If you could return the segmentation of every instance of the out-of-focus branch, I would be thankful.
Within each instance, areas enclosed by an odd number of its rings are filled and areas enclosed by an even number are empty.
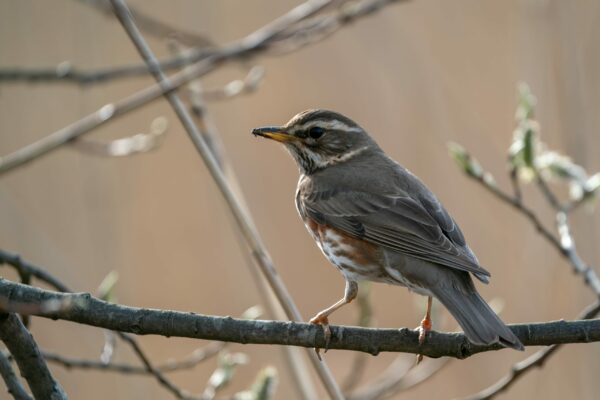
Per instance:
[[[45,312],[52,310],[71,308],[77,306],[69,302],[78,300],[66,297],[60,300],[53,300],[34,303],[22,303],[17,300],[10,299],[11,292],[0,297],[0,307],[5,311],[15,311],[23,315],[35,315],[39,312]],[[0,250],[0,264],[5,263],[12,266],[18,271],[24,271],[62,292],[72,292],[66,285],[43,269],[24,261],[17,255]],[[151,363],[134,338],[121,332],[116,332],[119,337],[131,346],[135,353],[142,362],[149,373],[155,376],[158,382],[172,392],[177,398],[184,399],[190,398],[189,396],[174,385],[163,376],[160,370],[156,370]]]
[[[206,106],[205,97],[208,93],[202,86],[200,80],[195,80],[186,85],[190,95],[190,110],[195,120],[196,125],[206,141],[229,183],[244,208],[248,208],[234,171],[233,167],[230,162],[216,126]],[[255,264],[251,253],[245,244],[245,240],[232,215],[228,214],[229,221],[232,225],[236,238],[236,242],[243,256],[245,266],[249,269],[262,302],[273,319],[286,319],[286,315],[278,300],[259,267]],[[305,400],[311,400],[317,397],[316,389],[305,360],[302,356],[300,349],[284,346],[282,350],[286,364],[292,378],[297,393]],[[258,87],[264,73],[263,67],[258,66],[252,66],[249,71],[241,86],[235,84],[235,80],[226,86],[236,86],[239,93],[235,94],[233,90],[223,90],[224,95],[233,96],[248,90],[252,87]],[[183,52],[187,50],[177,41],[173,41],[171,46],[174,51]]]
[[[436,359],[428,359],[418,365],[414,366],[414,359],[398,359],[375,381],[367,384],[350,394],[346,400],[375,400],[389,397],[396,393],[409,389],[427,380],[440,370],[453,359],[445,357]]]
[[[203,47],[209,47],[214,45],[213,41],[207,36],[183,30],[183,29],[170,25],[149,15],[137,8],[130,7],[130,12],[141,30],[146,33],[160,39],[168,38],[174,36],[179,40],[187,45]],[[113,17],[113,11],[111,6],[109,0],[77,0],[82,3],[91,6],[108,17]]]
[[[68,357],[54,353],[46,352],[42,352],[43,357],[49,362],[55,363],[67,369],[72,369],[95,370],[128,374],[146,375],[150,372],[145,367],[115,362],[105,363],[99,360],[81,359]],[[161,373],[166,373],[189,369],[192,369],[200,363],[218,354],[228,344],[223,342],[213,342],[204,347],[198,349],[188,356],[180,360],[170,360],[161,364],[157,364],[154,368]]]
[[[7,314],[0,314],[0,338],[5,344],[17,363],[22,376],[25,378],[33,394],[36,399],[48,399],[52,400],[67,399],[67,396],[58,382],[54,379],[38,349],[37,345],[30,333],[15,314],[9,313]]]
[[[249,214],[230,183],[219,162],[202,133],[195,124],[190,114],[178,95],[174,92],[169,92],[165,95],[199,153],[205,162],[212,176],[223,195],[248,245],[251,249],[256,261],[284,309],[289,320],[302,321],[301,315],[283,282],[277,273],[274,265],[259,235]],[[147,64],[152,74],[161,86],[169,86],[169,80],[159,66],[158,61],[137,28],[123,0],[111,0],[116,15],[141,56]],[[277,31],[280,25],[286,26],[290,21],[299,21],[317,12],[328,4],[330,0],[313,0],[300,5],[290,12],[247,38],[250,42],[263,40],[262,36],[273,36],[273,30]],[[342,393],[326,364],[317,359],[317,355],[309,351],[309,356],[314,368],[330,396],[334,399],[343,399]]]
[[[146,355],[137,341],[128,334],[117,330],[117,335],[123,340],[129,344],[146,369],[148,373],[154,376],[159,383],[174,395],[177,399],[188,400],[200,399],[199,397],[195,397],[181,389],[164,376],[162,372],[153,366],[150,360]]]
[[[27,392],[14,372],[11,364],[8,358],[3,351],[0,351],[0,373],[6,385],[8,391],[12,396],[16,400],[32,400],[32,398]]]
[[[360,283],[356,304],[358,308],[357,326],[366,327],[371,326],[373,312],[370,300],[370,295],[371,289],[370,282],[365,281]],[[352,391],[360,381],[365,372],[367,360],[367,355],[362,353],[356,353],[354,357],[348,374],[341,385],[345,393],[348,393]]]
[[[112,330],[142,335],[149,334],[173,337],[182,337],[249,344],[271,344],[297,346],[309,348],[324,347],[325,339],[321,327],[305,323],[276,321],[244,320],[227,317],[208,316],[194,313],[130,307],[102,301],[86,293],[58,293],[0,279],[0,296],[25,304],[36,304],[50,300],[64,301],[68,297],[73,305],[71,308],[48,312],[41,312],[34,314],[46,318],[65,320]],[[417,331],[405,328],[397,329],[384,329],[332,326],[332,337],[329,348],[334,349],[360,351],[375,355],[381,352],[403,352],[424,355],[431,358],[448,357],[463,359],[478,353],[504,349],[498,344],[481,346],[470,343],[462,333],[447,333],[431,332],[426,343],[420,347]],[[600,319],[579,321],[560,321],[510,325],[511,329],[525,346],[546,346],[565,343],[586,343],[600,341]]]
[[[114,119],[138,108],[146,104],[194,79],[206,74],[227,61],[247,59],[263,53],[270,47],[280,34],[296,24],[316,14],[331,2],[324,0],[310,0],[293,9],[289,12],[240,40],[205,54],[199,61],[189,68],[173,75],[161,84],[156,84],[133,94],[117,102],[107,104],[96,111],[77,121],[39,140],[16,151],[0,158],[0,174],[19,166],[37,159],[84,134]],[[399,0],[363,0],[384,4],[388,4]],[[187,64],[182,62],[179,66]]]
[[[567,214],[563,211],[559,211],[556,218],[560,239],[548,229],[544,225],[534,210],[526,205],[518,194],[511,195],[499,188],[494,180],[488,172],[484,171],[479,162],[472,157],[465,149],[455,144],[451,144],[451,149],[452,155],[459,163],[464,170],[466,175],[480,184],[501,201],[511,206],[529,219],[540,235],[546,239],[569,263],[575,272],[583,277],[586,284],[594,293],[598,297],[600,297],[600,280],[594,269],[584,263],[576,251],[574,243],[570,231],[568,223]]]
[[[558,350],[563,345],[557,344],[545,348],[528,357],[528,358],[513,365],[509,373],[494,384],[476,394],[467,397],[465,400],[488,400],[493,398],[503,392],[507,390],[513,385],[530,370],[534,368],[541,368],[546,360]],[[600,312],[600,301],[587,307],[579,316],[580,319],[585,320],[595,318]]]
[[[579,318],[586,319],[594,318],[600,312],[600,280],[594,269],[583,261],[576,250],[574,240],[570,232],[568,214],[585,201],[597,195],[600,188],[600,172],[590,177],[582,167],[572,162],[569,158],[554,151],[548,150],[546,145],[539,140],[539,124],[533,119],[535,98],[526,84],[520,84],[519,89],[519,104],[516,115],[517,125],[514,134],[514,139],[509,149],[510,177],[514,195],[511,196],[498,188],[491,174],[483,170],[480,164],[463,148],[455,144],[450,146],[451,154],[466,174],[481,184],[498,198],[514,207],[528,217],[538,231],[570,264],[574,272],[582,276],[585,283],[594,293],[597,298],[597,303],[590,305]],[[537,352],[525,360],[512,366],[511,372],[495,384],[472,396],[468,399],[491,399],[514,384],[514,382],[535,367],[540,367],[561,345],[557,344]],[[547,202],[556,212],[556,226],[558,233],[558,238],[543,225],[535,212],[524,205],[519,184],[520,176],[526,181],[535,180],[538,188]],[[556,177],[567,180],[570,185],[571,201],[563,205],[547,183],[546,177]]]

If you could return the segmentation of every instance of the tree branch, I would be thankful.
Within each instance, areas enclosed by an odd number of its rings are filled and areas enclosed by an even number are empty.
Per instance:
[[[71,124],[56,131],[45,137],[10,154],[0,157],[0,175],[12,169],[35,160],[116,118],[145,105],[165,94],[171,92],[188,82],[212,71],[218,66],[228,61],[245,59],[253,57],[265,52],[270,46],[278,40],[278,36],[291,27],[318,12],[329,1],[321,1],[309,0],[276,20],[242,39],[213,51],[207,52],[197,63],[186,69],[169,77],[168,83],[153,85],[135,93],[117,102],[104,105],[94,112]],[[379,6],[370,9],[378,9],[387,4],[402,0],[366,0],[361,3],[375,3]],[[354,19],[346,16],[340,26],[354,21]],[[358,10],[369,9],[366,5]],[[288,40],[296,40],[292,37]],[[360,16],[370,15],[367,13]]]
[[[513,365],[510,372],[506,376],[502,377],[499,381],[478,393],[469,396],[464,400],[488,400],[507,390],[512,386],[531,369],[537,367],[541,368],[546,360],[560,348],[563,344],[555,344],[537,352],[520,362]],[[586,320],[596,317],[600,312],[600,301],[589,306],[580,314],[579,318]]]
[[[22,260],[20,256],[0,249],[0,265],[7,264],[15,268],[19,275],[27,274],[49,285],[59,291],[64,292],[72,292],[69,288],[45,270],[27,261]]]
[[[37,345],[34,340],[31,334],[24,326],[19,318],[14,313],[0,315],[0,338],[6,345],[8,349],[13,356],[18,365],[22,376],[26,379],[33,394],[36,399],[48,399],[52,400],[67,399],[67,397],[59,383],[54,379],[38,349]],[[28,287],[26,284],[20,286]]]
[[[15,400],[32,400],[32,398],[27,392],[23,386],[14,372],[11,364],[9,360],[6,356],[3,351],[0,351],[0,374],[5,382],[8,392],[12,395]]]
[[[128,374],[145,375],[150,374],[146,367],[128,364],[112,362],[108,363],[93,359],[81,359],[68,357],[54,353],[44,351],[42,354],[45,360],[56,364],[68,369],[72,369],[95,370]],[[213,342],[206,346],[196,350],[187,357],[180,360],[170,360],[156,366],[153,368],[162,373],[166,373],[189,369],[193,368],[202,362],[218,354],[227,344],[223,342]]]
[[[277,273],[274,265],[258,233],[250,216],[246,211],[224,172],[217,158],[199,128],[195,125],[192,117],[176,92],[166,92],[165,96],[181,122],[191,140],[204,161],[217,185],[224,197],[246,242],[251,249],[256,261],[284,309],[289,320],[302,321],[300,313],[285,285]],[[131,40],[160,86],[169,86],[169,80],[159,66],[156,58],[136,26],[126,5],[124,0],[111,0],[116,15]],[[281,18],[273,22],[246,39],[250,42],[263,40],[262,37],[271,35],[278,30],[281,25],[285,26],[290,21],[299,21],[317,12],[330,3],[330,0],[314,0],[302,4]],[[334,399],[343,399],[342,393],[327,365],[316,357],[317,355],[309,351],[308,355],[316,372],[330,396]]]
[[[54,292],[0,279],[0,296],[24,304],[38,304],[48,301],[69,302],[72,307],[48,311],[33,306],[36,315],[48,318],[65,320],[112,330],[144,335],[149,334],[173,337],[181,337],[249,344],[270,344],[296,346],[309,348],[325,346],[323,329],[312,324],[276,321],[255,321],[197,314],[189,312],[138,308],[104,302],[86,293],[70,294]],[[361,351],[375,355],[381,352],[404,352],[424,355],[431,358],[448,357],[463,359],[482,352],[504,349],[498,344],[483,346],[471,344],[462,333],[446,333],[432,332],[423,346],[418,345],[418,332],[409,328],[384,329],[332,326],[332,338],[329,349]],[[600,320],[583,321],[556,321],[552,322],[510,325],[511,329],[525,346],[546,346],[555,344],[600,342]]]

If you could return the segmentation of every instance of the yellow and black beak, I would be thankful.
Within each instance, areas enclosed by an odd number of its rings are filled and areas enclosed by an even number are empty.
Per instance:
[[[272,126],[270,127],[264,127],[256,128],[252,130],[252,134],[256,136],[260,136],[280,142],[284,143],[295,139],[295,136],[288,133],[284,127]]]

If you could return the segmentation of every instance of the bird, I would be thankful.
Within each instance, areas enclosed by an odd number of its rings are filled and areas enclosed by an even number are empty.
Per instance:
[[[368,133],[353,120],[337,112],[321,109],[310,109],[297,114],[283,126],[267,126],[253,129],[251,134],[282,143],[297,164],[300,174],[295,197],[296,208],[308,231],[324,255],[341,273],[345,280],[344,296],[340,300],[316,314],[309,322],[323,326],[326,350],[331,337],[329,318],[330,314],[357,298],[359,281],[370,281],[402,286],[416,293],[427,297],[427,310],[418,328],[420,346],[424,343],[428,332],[432,329],[431,310],[433,297],[443,304],[456,320],[471,343],[478,345],[498,344],[518,350],[524,350],[522,343],[489,306],[476,289],[473,278],[487,284],[491,275],[480,264],[474,253],[469,247],[458,225],[431,190],[415,175],[388,156]]]

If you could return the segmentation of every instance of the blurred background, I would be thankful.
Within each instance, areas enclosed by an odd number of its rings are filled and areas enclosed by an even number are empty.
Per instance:
[[[316,107],[334,109],[351,117],[371,133],[388,154],[418,175],[438,196],[460,224],[472,248],[493,277],[490,286],[478,285],[485,298],[502,300],[504,322],[515,323],[574,318],[594,297],[581,280],[520,214],[501,203],[457,169],[447,153],[447,141],[462,143],[508,189],[506,158],[513,132],[517,82],[526,81],[538,99],[536,114],[545,143],[569,155],[591,172],[600,170],[600,134],[600,2],[593,0],[515,0],[509,1],[445,0],[418,0],[394,5],[345,28],[326,40],[281,57],[261,57],[255,61],[266,69],[265,79],[257,93],[208,105],[254,218],[281,275],[306,319],[342,296],[345,281],[320,253],[296,214],[293,197],[299,172],[290,158],[279,146],[250,136],[252,127],[283,123],[299,111]],[[153,152],[124,158],[104,158],[65,148],[1,177],[0,184],[0,246],[45,267],[76,290],[93,292],[112,269],[119,273],[116,296],[122,304],[237,316],[260,300],[223,199],[168,104],[162,99],[96,130],[88,138],[107,140],[147,131],[153,119],[163,115],[170,124],[161,146]],[[77,1],[0,0],[0,67],[50,67],[67,60],[82,70],[141,62],[117,20]],[[0,155],[9,153],[153,82],[152,78],[142,77],[87,86],[64,83],[0,83]],[[128,3],[149,15],[222,44],[238,39],[281,15],[300,2],[256,0],[191,1],[132,0]],[[500,398],[597,399],[600,348],[594,344],[564,347],[544,368],[530,373]],[[529,347],[525,354],[508,351],[481,354],[463,361],[454,361],[427,382],[393,398],[456,398],[481,390],[507,373],[511,365],[537,349]],[[72,399],[130,398],[163,399],[171,396],[148,377],[66,369],[50,366]],[[32,331],[42,348],[74,357],[98,357],[104,340],[103,331],[70,323],[33,319]],[[426,299],[396,286],[371,286],[375,327],[418,326]],[[276,398],[297,399],[279,347],[230,345],[229,350],[247,353],[250,365],[240,367],[226,395],[250,386],[258,369],[273,364],[281,376]],[[591,265],[600,266],[599,215],[582,208],[574,216],[573,230],[581,254]],[[140,342],[155,361],[184,356],[203,343],[178,338],[142,337]],[[213,358],[193,370],[171,375],[174,382],[193,392],[201,392],[217,361]],[[354,353],[331,350],[325,357],[339,381],[348,375]],[[244,75],[244,70],[232,64],[203,79],[205,87],[214,87]],[[363,383],[377,376],[397,355],[368,356]],[[525,198],[553,228],[553,214],[535,190],[525,188]],[[357,308],[349,305],[331,317],[334,324],[356,324]],[[440,308],[436,328],[455,330],[455,322]],[[170,56],[165,41],[146,36],[160,57]],[[122,343],[117,349],[116,360],[137,362]]]

